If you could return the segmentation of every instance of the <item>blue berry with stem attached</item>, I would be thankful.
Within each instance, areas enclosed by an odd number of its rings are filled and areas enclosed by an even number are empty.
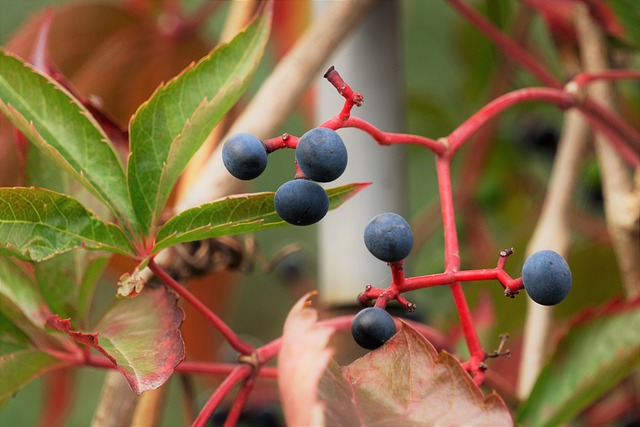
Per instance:
[[[300,168],[309,179],[319,182],[330,182],[338,178],[346,169],[348,158],[346,147],[340,136],[333,130],[326,128],[314,128],[303,135],[298,142],[295,152],[295,158]]]
[[[281,185],[276,192],[274,198],[274,207],[279,216],[285,221],[291,224],[302,226],[314,224],[322,219],[328,211],[329,207],[329,199],[324,189],[319,185],[306,179],[294,179]]]
[[[364,237],[365,245],[372,255],[381,260],[387,262],[396,262],[404,259],[408,256],[412,249],[414,240],[412,231],[406,220],[401,216],[391,212],[386,212],[378,215],[371,219],[365,228]]]
[[[227,170],[235,177],[242,180],[249,180],[257,178],[265,169],[267,165],[267,151],[262,141],[252,134],[246,133],[239,133],[233,135],[226,140],[222,150],[222,156],[223,162]]]
[[[375,307],[368,307],[357,313],[352,322],[352,335],[357,344],[366,349],[373,350],[380,347],[392,337],[396,332],[395,322],[387,311],[381,308]]]
[[[567,263],[562,256],[555,252],[550,250],[543,250],[533,254],[525,261],[522,271],[522,279],[524,287],[529,296],[538,304],[549,306],[558,304],[566,297],[569,292],[571,287],[572,277],[571,271]]]

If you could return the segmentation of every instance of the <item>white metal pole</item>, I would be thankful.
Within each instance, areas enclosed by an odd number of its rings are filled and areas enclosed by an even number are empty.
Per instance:
[[[407,216],[407,181],[405,148],[401,146],[381,147],[367,134],[355,129],[338,130],[347,147],[349,156],[348,166],[342,177],[330,186],[354,182],[370,182],[374,183],[338,209],[329,213],[319,224],[319,277],[320,299],[329,307],[355,305],[357,295],[368,283],[382,287],[390,284],[390,270],[386,265],[369,254],[363,242],[364,229],[369,220],[378,213],[390,211]],[[398,132],[404,129],[404,95],[401,32],[401,1],[380,1],[375,4],[361,25],[330,59],[325,68],[333,65],[351,88],[364,95],[364,105],[354,108],[353,114],[370,122],[382,130]],[[316,123],[321,123],[339,112],[344,100],[325,79],[316,83]],[[318,17],[329,1],[314,1],[314,14]]]

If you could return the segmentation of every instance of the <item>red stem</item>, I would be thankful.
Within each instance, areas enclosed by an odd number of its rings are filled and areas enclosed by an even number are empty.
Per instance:
[[[255,376],[249,376],[243,383],[239,392],[230,410],[226,420],[225,419],[224,427],[234,427],[237,423],[244,407],[249,399],[250,394],[254,387],[255,383]]]
[[[575,105],[575,98],[564,90],[540,87],[538,88],[528,88],[516,90],[505,94],[495,99],[483,107],[453,131],[447,138],[452,153],[454,153],[488,121],[503,111],[516,104],[529,101],[542,101],[551,103],[562,109],[566,109]]]
[[[227,341],[234,349],[242,354],[248,355],[255,351],[253,347],[242,339],[223,321],[202,302],[168,274],[152,260],[149,263],[149,267],[166,285],[196,308],[224,337]]]
[[[240,364],[230,373],[214,392],[201,410],[191,427],[204,427],[217,407],[234,386],[244,379],[249,377],[253,369],[249,364]]]
[[[445,258],[445,273],[458,272],[460,265],[460,259],[454,209],[453,205],[450,170],[450,157],[437,156],[436,165],[441,203],[444,232]],[[450,285],[459,315],[463,332],[470,352],[470,370],[475,380],[481,382],[482,378],[479,374],[479,364],[484,360],[485,354],[477,334],[466,298],[460,282],[455,282]]]
[[[576,75],[571,81],[580,86],[583,86],[598,80],[612,80],[635,79],[640,79],[640,70],[624,69],[614,69],[610,70],[605,70],[601,72],[582,72]]]
[[[535,57],[517,43],[508,37],[493,25],[474,9],[460,0],[448,0],[450,4],[460,15],[464,17],[481,32],[485,35],[504,51],[505,56],[509,58],[514,58],[527,68],[533,75],[546,85],[557,89],[561,89],[563,84],[545,69]]]

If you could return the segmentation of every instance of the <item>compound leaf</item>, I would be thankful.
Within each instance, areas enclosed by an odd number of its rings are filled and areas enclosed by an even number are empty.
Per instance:
[[[128,167],[128,182],[132,200],[137,216],[145,231],[150,229],[158,219],[160,212],[164,206],[177,179],[192,157],[218,122],[235,103],[246,88],[257,67],[268,39],[271,22],[271,8],[268,4],[250,26],[233,39],[230,43],[219,46],[196,64],[189,67],[177,77],[158,89],[137,111],[130,124],[131,152]]]
[[[421,335],[404,323],[402,329],[381,348],[371,352],[342,369],[333,360],[320,383],[319,396],[325,403],[326,425],[391,426],[439,425],[498,426],[514,425],[505,403],[495,392],[485,397],[456,359],[446,352],[438,354],[434,347]]]
[[[97,250],[102,250],[132,256],[134,252],[127,238],[121,229],[96,217],[74,198],[52,191],[40,188],[0,188],[0,251],[27,261],[40,261],[70,250],[81,247]]]
[[[108,206],[122,223],[129,224],[135,220],[129,197],[124,170],[110,141],[88,111],[65,89],[57,83],[6,51],[0,49],[0,109],[22,133],[60,165],[68,171],[81,183]]]
[[[85,333],[73,331],[69,321],[56,316],[50,318],[49,325],[66,333],[80,343],[91,346],[107,357],[123,375],[133,391],[139,394],[145,391],[158,388],[170,377],[176,366],[184,359],[184,345],[179,328],[184,318],[184,312],[177,305],[177,297],[163,287],[155,288],[147,287],[141,294],[134,298],[118,300],[95,326],[96,333]]]
[[[592,310],[582,315],[570,324],[552,356],[540,374],[528,399],[521,407],[518,414],[518,422],[523,425],[532,426],[562,425],[569,421],[596,399],[628,375],[640,365],[640,297],[630,302],[615,301],[597,310]]]
[[[157,240],[152,252],[156,253],[162,249],[181,243],[200,240],[220,236],[248,233],[274,227],[287,225],[276,213],[273,202],[274,193],[270,192],[231,196],[187,210],[171,218],[158,233]],[[330,209],[336,208],[369,184],[365,183],[354,183],[326,190],[330,201]]]
[[[38,350],[27,348],[16,348],[12,352],[0,354],[0,382],[0,409],[21,388],[37,377],[53,369],[65,366],[65,363],[47,353]]]

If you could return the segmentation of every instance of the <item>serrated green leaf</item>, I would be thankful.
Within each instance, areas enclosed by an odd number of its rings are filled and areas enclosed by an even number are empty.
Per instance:
[[[79,247],[96,250],[103,250],[129,256],[135,254],[127,238],[121,229],[114,225],[103,221],[94,215],[72,197],[41,188],[0,188],[0,251],[28,261],[40,261]]]
[[[236,36],[229,44],[218,46],[214,51],[164,86],[160,87],[146,103],[142,105],[133,118],[130,125],[131,153],[128,166],[128,181],[132,201],[139,221],[145,231],[150,229],[155,225],[176,181],[192,157],[218,122],[235,103],[246,88],[257,67],[268,39],[271,23],[271,7],[267,6],[247,29]]]
[[[23,349],[11,353],[0,355],[0,382],[0,408],[22,387],[37,377],[44,374],[50,370],[64,366],[65,363],[47,353],[38,350],[30,349]]]
[[[640,363],[640,297],[629,303],[615,303],[595,312],[589,313],[574,323],[559,343],[556,350],[547,364],[543,369],[528,399],[519,410],[518,419],[519,424],[533,427],[538,426],[561,425],[569,421],[596,399],[632,372]]]
[[[111,209],[116,217],[124,224],[130,224],[135,221],[123,168],[108,138],[86,109],[59,84],[4,50],[0,49],[0,109],[20,131],[64,168]]]
[[[274,192],[250,194],[231,196],[187,210],[171,218],[158,233],[157,240],[151,253],[156,253],[162,249],[181,243],[200,240],[218,236],[248,233],[279,226],[288,225],[276,213],[273,202]],[[330,209],[336,208],[369,184],[365,183],[355,183],[326,190],[330,203]]]

